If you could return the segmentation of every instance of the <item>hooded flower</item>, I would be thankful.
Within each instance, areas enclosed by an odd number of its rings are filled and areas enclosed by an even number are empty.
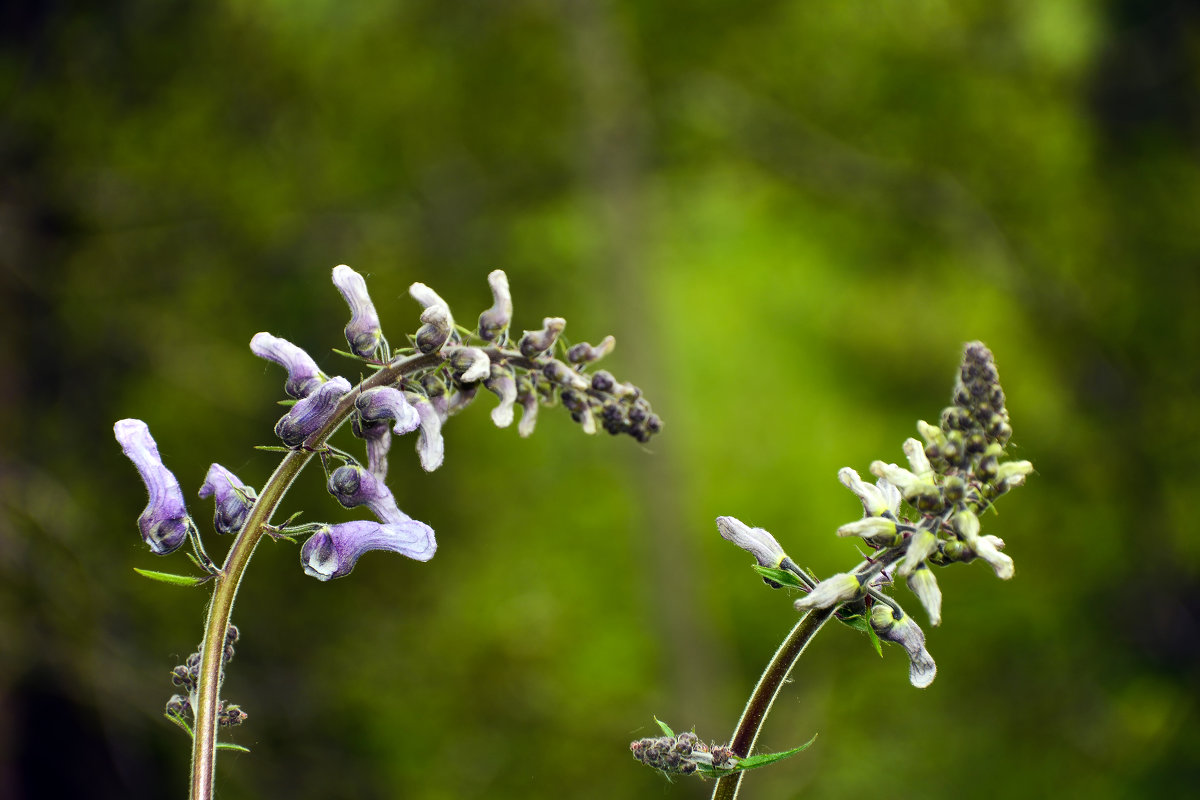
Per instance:
[[[788,556],[774,537],[763,528],[752,528],[734,517],[722,516],[715,519],[721,537],[754,556],[760,566],[777,569]]]
[[[420,318],[423,325],[416,333],[416,344],[421,353],[432,353],[437,351],[449,340],[454,328],[454,321],[448,304],[434,291],[423,283],[417,282],[410,286],[410,295],[425,308]]]
[[[808,595],[795,601],[794,605],[796,610],[804,612],[815,609],[828,608],[855,599],[863,593],[863,585],[858,576],[852,573],[838,573],[820,582]]]
[[[351,418],[352,430],[355,436],[365,440],[367,455],[368,470],[381,482],[385,479],[388,468],[387,456],[391,446],[392,432],[386,419],[373,422],[364,422],[358,413]]]
[[[581,342],[572,346],[568,351],[567,356],[568,361],[575,364],[585,364],[594,362],[599,360],[611,352],[615,346],[615,338],[611,334],[602,339],[600,343],[594,346],[586,342]]]
[[[250,344],[253,354],[283,366],[289,374],[283,389],[286,394],[297,399],[305,398],[319,387],[327,379],[314,361],[305,351],[288,341],[265,332],[260,332],[253,337]]]
[[[362,392],[356,399],[355,405],[364,422],[372,422],[384,419],[391,419],[395,421],[393,432],[398,435],[416,430],[420,424],[420,418],[417,412],[405,398],[404,393],[392,387],[376,387]]]
[[[558,337],[565,328],[566,320],[562,318],[550,317],[543,319],[543,328],[538,331],[525,331],[518,344],[518,348],[522,354],[528,358],[533,358],[552,348]]]
[[[399,510],[393,495],[383,482],[379,480],[370,472],[359,465],[347,464],[333,471],[329,477],[327,489],[346,509],[365,505],[384,523],[406,522],[410,517]]]
[[[899,491],[885,478],[880,478],[874,486],[865,482],[853,468],[845,467],[838,471],[839,481],[857,495],[863,504],[865,517],[875,517],[890,513],[893,517],[898,514],[901,500]]]
[[[484,383],[486,388],[498,396],[500,401],[499,405],[492,410],[491,415],[492,420],[497,427],[503,428],[510,426],[514,418],[514,407],[517,397],[517,386],[512,370],[505,366],[497,365],[492,365],[489,376]]]
[[[366,520],[355,521],[324,527],[308,539],[301,549],[301,561],[306,574],[324,581],[349,575],[358,560],[365,552],[372,550],[389,550],[419,561],[429,561],[436,551],[436,542],[433,530],[423,522],[411,519],[387,524]]]
[[[883,603],[878,603],[871,609],[871,624],[879,639],[902,646],[908,653],[910,660],[910,681],[915,688],[926,688],[931,684],[936,676],[936,664],[926,648],[924,633],[910,615],[906,614],[898,620],[892,608]]]
[[[488,282],[492,292],[494,300],[493,305],[479,316],[479,336],[486,341],[492,341],[510,324],[513,310],[508,280],[503,270],[495,270],[488,274]]]
[[[136,419],[123,419],[114,424],[115,438],[138,471],[149,493],[149,502],[137,520],[143,539],[154,554],[165,555],[175,551],[195,528],[186,511],[183,494],[177,479],[163,464],[155,442],[144,422]]]
[[[210,467],[199,493],[200,498],[214,497],[216,507],[214,521],[214,526],[219,535],[239,532],[257,495],[254,489],[243,484],[238,477],[220,465],[214,463]]]
[[[405,393],[405,397],[418,413],[420,421],[420,431],[417,443],[417,449],[423,469],[434,472],[444,461],[444,443],[441,431],[442,420],[437,411],[429,400],[423,396],[415,393]]]
[[[935,626],[940,625],[941,615],[942,594],[932,570],[927,565],[923,565],[914,571],[907,579],[908,587],[918,598],[929,615],[931,624]]]
[[[339,265],[332,270],[332,281],[349,305],[352,315],[345,329],[345,334],[351,351],[360,357],[367,358],[373,355],[380,344],[382,337],[380,322],[375,308],[368,294],[364,278],[358,273],[346,265]]]
[[[450,354],[450,362],[455,375],[460,382],[469,384],[484,380],[489,376],[491,367],[491,362],[487,354],[483,349],[475,347],[455,347]],[[447,352],[452,350],[448,347]]]
[[[979,536],[980,524],[978,518],[973,512],[967,510],[958,513],[952,518],[951,523],[958,535],[975,554],[992,566],[997,576],[1005,580],[1010,579],[1014,573],[1013,559],[1000,551],[1004,541],[995,536]]]
[[[521,420],[518,426],[518,432],[521,437],[528,437],[533,433],[536,425],[540,402],[537,393],[529,379],[523,378],[520,383],[518,393],[518,398],[522,408]]]
[[[302,444],[317,430],[329,420],[342,397],[352,389],[346,378],[336,377],[323,384],[314,392],[296,403],[276,424],[275,433],[288,447],[296,447]]]

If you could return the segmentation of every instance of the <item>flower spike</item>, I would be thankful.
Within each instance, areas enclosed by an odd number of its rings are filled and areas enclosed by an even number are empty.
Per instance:
[[[306,573],[324,582],[350,574],[360,557],[369,550],[389,550],[419,561],[430,561],[436,550],[436,542],[433,530],[423,522],[410,520],[387,524],[366,520],[361,520],[324,527],[308,539],[301,549],[301,562]]]
[[[382,333],[378,315],[367,291],[364,277],[348,266],[340,264],[332,270],[332,281],[348,304],[352,314],[350,322],[345,326],[345,334],[351,351],[360,357],[369,358],[375,353],[382,340]]]
[[[165,555],[175,551],[196,528],[186,510],[183,494],[177,479],[163,464],[155,442],[144,422],[136,419],[123,419],[114,424],[115,437],[140,474],[149,494],[148,504],[137,520],[143,539],[155,555]]]

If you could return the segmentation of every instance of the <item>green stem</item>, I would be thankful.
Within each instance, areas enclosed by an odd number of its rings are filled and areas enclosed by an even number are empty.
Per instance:
[[[837,607],[809,611],[794,627],[780,646],[760,678],[739,720],[730,743],[731,748],[736,756],[743,758],[748,757],[752,752],[762,726],[781,688],[792,668],[813,637],[832,616]],[[712,800],[734,800],[737,796],[742,776],[740,771],[718,779],[712,795]]]
[[[216,578],[201,650],[202,656],[197,692],[194,701],[195,725],[193,741],[191,800],[212,800],[217,738],[217,718],[224,640],[241,579],[256,547],[283,497],[294,480],[330,436],[348,417],[353,410],[356,397],[362,390],[394,384],[404,376],[440,363],[440,356],[433,354],[398,359],[371,376],[343,398],[328,422],[305,442],[303,447],[287,454],[265,485],[228,553],[220,575]]]

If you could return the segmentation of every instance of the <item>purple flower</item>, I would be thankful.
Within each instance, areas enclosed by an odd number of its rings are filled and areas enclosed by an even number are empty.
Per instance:
[[[389,426],[386,420],[371,422],[363,422],[360,415],[354,415],[351,421],[354,435],[366,441],[368,471],[379,481],[384,481],[388,468],[387,455],[390,449],[392,434]]]
[[[521,437],[528,437],[533,433],[536,423],[539,407],[539,398],[531,382],[526,379],[521,380],[518,396],[522,407],[522,417],[518,427],[518,432]]]
[[[404,434],[417,429],[420,424],[420,418],[417,412],[405,398],[403,392],[392,387],[376,387],[362,392],[356,399],[355,405],[365,423],[385,419],[395,420],[393,431],[397,434]]]
[[[479,336],[486,341],[492,341],[505,329],[509,326],[513,310],[511,296],[507,277],[503,270],[495,270],[488,274],[488,282],[493,294],[494,302],[492,306],[481,314],[479,320]]]
[[[346,265],[339,265],[332,270],[332,281],[347,302],[352,312],[351,320],[345,328],[345,334],[352,352],[361,357],[366,358],[372,356],[380,344],[382,337],[380,322],[376,311],[367,291],[365,281],[361,275]]]
[[[200,498],[214,497],[216,507],[214,521],[214,526],[219,535],[239,532],[257,495],[253,488],[245,485],[232,473],[220,465],[214,463],[210,467],[199,493]]]
[[[507,427],[512,423],[514,416],[514,407],[517,397],[517,388],[513,372],[507,367],[499,365],[492,365],[489,376],[484,382],[485,387],[499,397],[500,401],[499,405],[491,411],[491,417],[495,425],[502,428]]]
[[[544,318],[542,330],[536,331],[525,331],[523,336],[518,343],[518,347],[521,353],[528,358],[533,358],[553,347],[559,335],[565,328],[566,320],[562,318]]]
[[[314,361],[305,351],[288,341],[265,332],[260,332],[253,337],[250,344],[252,352],[259,357],[272,361],[284,367],[289,375],[283,389],[286,394],[297,399],[305,398],[325,382],[326,378]]]
[[[883,603],[878,603],[871,608],[870,624],[880,639],[899,645],[907,651],[910,659],[910,683],[917,688],[926,688],[931,684],[936,676],[936,664],[926,648],[924,633],[910,615],[905,614],[898,620],[892,608]]]
[[[115,437],[137,469],[149,493],[149,503],[138,518],[138,524],[143,539],[154,554],[165,555],[175,551],[195,528],[186,511],[183,494],[177,479],[163,464],[155,442],[144,422],[136,419],[123,419],[114,424]]]
[[[333,471],[329,478],[327,486],[329,492],[347,509],[366,505],[383,523],[406,522],[410,517],[399,510],[393,495],[383,482],[379,480],[370,472],[359,465],[347,464]]]
[[[449,306],[438,294],[423,283],[417,282],[410,285],[410,295],[420,303],[425,309],[420,318],[423,325],[416,333],[416,343],[419,350],[423,353],[437,352],[449,339],[454,328],[454,322]]]
[[[716,517],[717,526],[722,537],[753,555],[760,566],[770,568],[779,568],[781,563],[786,559],[787,555],[774,537],[766,530],[759,528],[752,528],[739,520],[730,516]]]
[[[320,385],[315,392],[300,400],[276,424],[275,433],[288,447],[297,447],[329,420],[335,410],[340,399],[352,389],[346,378],[336,377]]]
[[[455,376],[461,383],[474,383],[486,379],[490,373],[491,363],[489,357],[483,349],[474,347],[455,347],[450,354],[449,359]]]
[[[366,519],[325,527],[307,540],[301,550],[301,561],[306,574],[324,581],[349,575],[358,560],[365,552],[372,550],[389,550],[419,561],[428,561],[436,552],[436,542],[433,530],[422,521],[408,520],[384,525]]]
[[[444,444],[441,432],[442,419],[430,401],[423,396],[415,393],[405,393],[405,397],[416,410],[420,418],[420,431],[417,444],[417,449],[423,469],[434,472],[444,461]]]

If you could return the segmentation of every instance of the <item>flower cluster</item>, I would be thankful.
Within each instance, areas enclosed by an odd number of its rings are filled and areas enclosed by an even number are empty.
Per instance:
[[[168,700],[164,712],[167,718],[189,730],[194,718],[193,705],[198,685],[201,659],[201,646],[196,651],[190,654],[183,664],[174,667],[171,674],[172,685],[183,689],[186,694],[175,694]],[[240,706],[222,701],[219,707],[218,724],[224,727],[234,727],[244,722],[248,715]],[[226,630],[221,662],[222,677],[226,666],[235,655],[235,645],[239,638],[239,632],[236,626],[230,624]]]
[[[727,516],[716,520],[722,536],[752,553],[762,568],[778,577],[792,574],[795,587],[809,591],[794,604],[798,611],[838,608],[841,619],[865,619],[880,639],[902,646],[910,656],[910,681],[917,687],[929,686],[937,670],[925,647],[924,632],[883,589],[900,576],[925,609],[933,626],[940,624],[942,595],[931,567],[982,559],[1003,579],[1011,578],[1015,569],[1000,537],[981,534],[979,515],[1002,495],[1022,484],[1033,468],[1029,461],[1002,461],[1013,432],[992,354],[980,341],[967,344],[953,394],[953,404],[943,411],[938,426],[922,421],[916,425],[925,442],[910,438],[902,445],[909,467],[875,460],[869,467],[877,482],[868,484],[852,467],[839,470],[838,479],[862,501],[863,517],[839,527],[838,536],[861,538],[873,551],[859,567],[818,582],[790,560],[769,532],[751,528]]]
[[[709,772],[704,767],[720,769],[736,766],[738,760],[727,745],[707,745],[691,732],[684,732],[674,736],[644,738],[630,743],[630,749],[633,757],[644,764],[663,773],[689,775],[700,771]]]

